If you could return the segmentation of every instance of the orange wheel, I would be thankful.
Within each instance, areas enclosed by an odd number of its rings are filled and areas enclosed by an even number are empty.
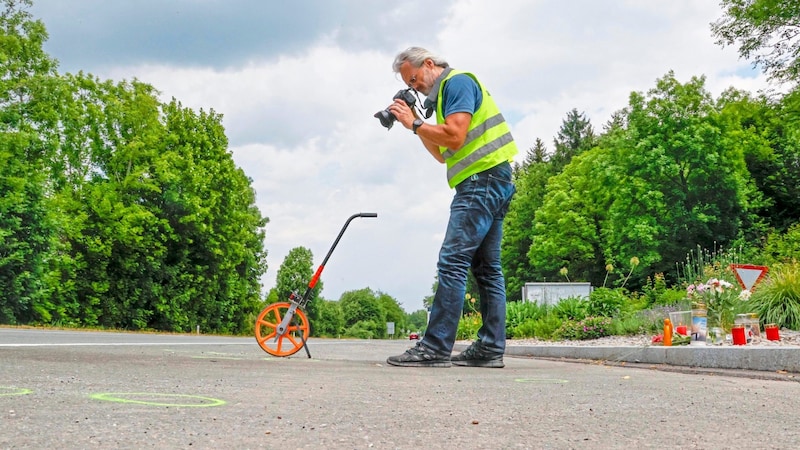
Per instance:
[[[303,347],[303,342],[308,340],[310,330],[308,321],[303,311],[299,307],[295,309],[293,318],[290,322],[284,334],[280,336],[277,335],[277,329],[292,304],[285,302],[279,302],[267,306],[257,317],[255,325],[255,337],[260,347],[269,354],[276,356],[289,356],[295,353]]]

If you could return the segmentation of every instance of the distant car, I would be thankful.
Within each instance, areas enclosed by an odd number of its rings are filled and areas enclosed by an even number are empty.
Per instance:
[[[420,339],[420,337],[418,333],[412,333],[409,335],[409,339],[412,340],[416,340]]]

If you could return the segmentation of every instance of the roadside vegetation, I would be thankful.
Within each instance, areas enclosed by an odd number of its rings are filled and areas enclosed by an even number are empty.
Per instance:
[[[794,1],[721,1],[722,17],[711,29],[721,45],[739,45],[742,57],[751,58],[781,87],[780,92],[752,93],[730,88],[716,97],[707,90],[702,73],[683,82],[668,71],[646,92],[630,92],[628,103],[597,131],[577,107],[567,112],[551,148],[538,138],[514,169],[517,191],[506,218],[502,254],[508,294],[508,334],[509,338],[589,339],[603,336],[658,333],[668,311],[689,309],[693,287],[717,279],[737,286],[730,263],[766,265],[770,272],[746,300],[728,299],[723,313],[756,312],[766,322],[800,330],[800,170],[800,37],[791,33],[774,48],[769,36],[796,28],[800,15]],[[29,14],[31,0],[5,0],[0,11],[0,324],[181,332],[252,334],[256,316],[266,306],[303,290],[313,275],[313,254],[302,246],[292,250],[278,268],[276,286],[264,295],[260,280],[267,270],[267,212],[258,211],[251,182],[233,162],[219,113],[186,108],[177,100],[160,102],[156,87],[137,81],[101,80],[90,74],[62,74],[42,46],[48,38],[44,24]],[[337,299],[325,299],[322,281],[315,288],[307,312],[315,337],[402,338],[425,329],[427,311],[404,312],[402,299],[366,287],[346,292]],[[595,288],[587,298],[567,298],[552,306],[524,302],[520,294],[526,281],[589,281]],[[473,279],[469,279],[458,337],[471,340],[480,326],[480,299]],[[395,324],[395,335],[387,335],[387,322]],[[433,295],[422,301],[429,308]]]

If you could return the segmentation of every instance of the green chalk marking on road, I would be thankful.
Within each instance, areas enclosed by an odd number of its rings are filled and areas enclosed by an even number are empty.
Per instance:
[[[33,391],[29,389],[12,387],[8,387],[0,386],[0,396],[7,396],[26,395],[31,394]],[[11,392],[4,392],[9,391]]]
[[[165,394],[143,393],[100,393],[90,395],[90,398],[97,400],[114,402],[132,404],[137,404],[153,406],[190,407],[206,407],[221,406],[227,403],[223,400],[201,396],[178,394]],[[204,403],[169,403],[147,400],[139,400],[129,397],[140,397],[152,399],[156,398],[179,399],[194,399]]]
[[[569,382],[568,380],[558,379],[531,378],[520,378],[515,380],[515,382],[526,383],[536,383],[557,384],[564,384]]]

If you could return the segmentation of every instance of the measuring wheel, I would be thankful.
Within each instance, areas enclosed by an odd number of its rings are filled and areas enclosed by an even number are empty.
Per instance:
[[[257,317],[255,325],[255,336],[260,347],[269,354],[276,356],[291,356],[301,348],[305,348],[307,355],[311,358],[310,352],[306,344],[310,333],[309,322],[303,310],[308,306],[314,289],[331,255],[351,221],[356,218],[372,218],[377,217],[377,213],[358,213],[349,217],[345,223],[327,254],[309,282],[304,294],[300,296],[295,290],[289,297],[290,302],[280,302],[269,305]]]
[[[309,322],[304,312],[298,308],[292,308],[293,304],[288,302],[279,302],[267,306],[258,316],[255,325],[255,333],[258,344],[263,350],[272,355],[283,357],[292,355],[301,349],[308,338],[310,331]],[[278,334],[278,328],[291,308],[293,311],[293,316],[286,329],[283,333]]]

